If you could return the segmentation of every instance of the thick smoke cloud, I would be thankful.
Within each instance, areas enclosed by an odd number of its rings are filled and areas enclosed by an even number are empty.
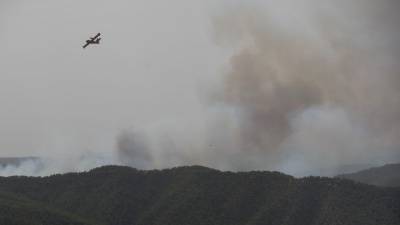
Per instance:
[[[397,11],[400,5],[397,1],[387,0],[378,3],[374,1],[299,1],[293,5],[288,0],[278,4],[274,1],[252,4],[244,3],[233,6],[222,14],[214,17],[216,40],[222,46],[233,47],[234,51],[220,89],[214,92],[211,108],[218,112],[210,115],[209,124],[203,145],[194,142],[181,146],[185,139],[184,135],[176,138],[174,146],[176,150],[175,158],[178,165],[194,163],[230,170],[248,170],[257,169],[280,170],[296,175],[314,174],[329,175],[383,163],[400,161],[400,85],[399,50],[397,46],[400,36],[397,25],[400,21]],[[164,167],[172,166],[166,155],[160,155],[157,166]],[[134,158],[143,158],[140,150]],[[136,154],[136,144],[132,143],[131,148]],[[165,151],[164,144],[157,151]],[[191,155],[184,155],[187,150],[191,151]],[[202,149],[197,152],[194,146]]]
[[[264,158],[269,168],[279,168],[294,173],[307,170],[314,171],[319,168],[339,167],[345,164],[366,164],[388,159],[399,160],[400,132],[400,78],[398,42],[400,37],[397,25],[400,21],[397,11],[400,5],[397,1],[340,1],[336,2],[304,1],[294,5],[304,7],[298,11],[287,10],[284,15],[275,15],[274,9],[265,11],[243,5],[216,19],[219,40],[222,44],[227,41],[241,46],[231,59],[231,69],[226,75],[221,101],[236,111],[239,125],[238,132],[239,148],[247,154],[254,154]],[[285,0],[280,9],[288,6]],[[271,8],[280,4],[266,4]]]

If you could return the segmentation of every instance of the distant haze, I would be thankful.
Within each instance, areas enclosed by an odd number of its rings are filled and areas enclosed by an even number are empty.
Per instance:
[[[35,156],[41,157],[43,161],[30,160],[20,165],[0,169],[0,175],[24,174],[36,175],[85,170],[105,164],[121,164],[146,169],[198,164],[225,170],[278,170],[295,175],[330,175],[343,172],[343,168],[377,165],[400,161],[400,28],[400,2],[396,0],[348,0],[252,1],[212,0],[200,1],[175,0],[169,1],[50,1],[4,0],[0,5],[0,157]],[[85,40],[98,32],[102,33],[101,44],[82,49]]]

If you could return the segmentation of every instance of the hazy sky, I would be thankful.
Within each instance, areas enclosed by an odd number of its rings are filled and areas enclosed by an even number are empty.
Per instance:
[[[1,0],[0,5],[0,157],[17,156],[37,156],[63,159],[54,161],[47,173],[84,169],[108,163],[125,164],[141,168],[155,168],[192,164],[199,164],[228,170],[274,169],[297,175],[335,173],[343,165],[375,165],[399,161],[400,131],[399,25],[398,0],[382,0],[321,1],[313,0],[255,1],[209,0],[201,1],[179,0],[164,1],[100,0],[75,1],[65,0]],[[101,43],[82,49],[85,40],[99,32],[103,33]],[[15,173],[33,174],[31,165]]]
[[[114,147],[115,137],[120,130],[133,127],[137,129],[178,129],[188,126],[197,126],[202,123],[205,108],[201,101],[202,87],[211,81],[215,81],[226,57],[214,43],[210,18],[214,8],[219,6],[211,1],[98,1],[13,1],[7,1],[0,2],[0,95],[1,113],[0,140],[1,156],[32,155],[55,152],[90,150],[108,150]],[[82,46],[87,38],[98,32],[102,32],[102,41],[100,46],[91,46],[83,51]]]

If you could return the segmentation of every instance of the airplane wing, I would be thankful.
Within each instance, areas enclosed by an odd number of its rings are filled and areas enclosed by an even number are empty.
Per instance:
[[[92,42],[93,41],[98,38],[101,34],[99,32],[96,36],[91,38]]]

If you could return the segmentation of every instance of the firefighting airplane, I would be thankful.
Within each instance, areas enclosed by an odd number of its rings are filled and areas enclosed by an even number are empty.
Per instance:
[[[92,44],[99,44],[101,39],[99,36],[102,34],[98,33],[97,35],[93,37],[88,40],[86,40],[86,44],[82,47],[85,48],[89,45]]]

